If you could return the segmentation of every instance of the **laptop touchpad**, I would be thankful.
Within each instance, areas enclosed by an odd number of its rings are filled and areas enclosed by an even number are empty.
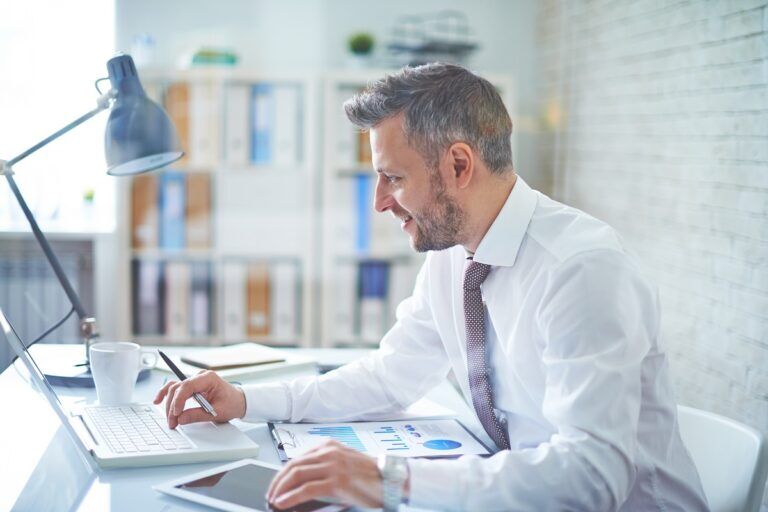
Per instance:
[[[231,425],[227,424],[216,424],[212,422],[200,422],[177,427],[180,430],[191,439],[198,443],[202,442],[221,443],[224,438],[229,438],[225,434],[230,433],[228,429],[235,428]]]

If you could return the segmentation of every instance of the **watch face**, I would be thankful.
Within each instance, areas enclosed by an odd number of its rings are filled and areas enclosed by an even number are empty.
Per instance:
[[[406,458],[389,455],[382,455],[379,459],[379,467],[382,475],[383,491],[383,505],[386,512],[397,510],[402,500],[404,484],[408,477],[408,467]]]
[[[383,477],[387,464],[388,455],[384,454],[379,454],[377,460],[377,466],[379,470]]]
[[[403,482],[407,477],[407,459],[403,457],[399,457],[390,455],[385,455],[382,473],[385,480],[389,480]]]

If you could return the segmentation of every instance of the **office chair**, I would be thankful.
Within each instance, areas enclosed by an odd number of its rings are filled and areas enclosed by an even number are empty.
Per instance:
[[[755,429],[723,416],[685,406],[678,406],[678,413],[681,437],[691,456],[698,470],[706,497],[713,512],[759,512],[768,473],[768,446],[763,435]]]

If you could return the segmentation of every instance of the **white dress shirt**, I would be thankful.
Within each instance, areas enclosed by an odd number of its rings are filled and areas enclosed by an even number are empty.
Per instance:
[[[666,357],[659,347],[660,312],[656,289],[647,281],[613,229],[582,212],[556,202],[532,189],[519,176],[511,194],[474,254],[474,260],[493,266],[481,289],[487,309],[487,347],[495,407],[508,429],[511,448],[487,458],[469,456],[454,460],[410,459],[410,502],[412,506],[458,510],[605,511],[689,511],[708,510],[699,478],[679,433],[675,403],[671,394]],[[366,414],[400,410],[419,399],[453,369],[468,404],[472,403],[468,382],[462,288],[466,253],[461,246],[428,254],[412,295],[398,306],[397,321],[371,356],[321,376],[304,378],[285,383],[245,387],[248,420],[339,421],[364,418]]]

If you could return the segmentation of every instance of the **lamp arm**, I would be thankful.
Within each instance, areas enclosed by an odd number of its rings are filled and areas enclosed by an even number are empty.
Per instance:
[[[6,173],[5,175],[10,187],[28,222],[36,239],[64,290],[81,321],[88,316],[79,298],[64,272],[60,262],[53,251],[22,195],[11,173]]]
[[[97,107],[77,119],[9,161],[0,160],[0,174],[5,175],[10,187],[28,222],[36,239],[80,320],[80,332],[86,344],[86,359],[88,355],[88,347],[92,339],[99,336],[94,318],[88,316],[79,297],[72,286],[48,241],[45,237],[13,178],[12,166],[64,134],[93,117],[100,112],[109,108],[111,100],[116,96],[116,92],[111,90],[97,99]]]
[[[17,186],[11,172],[4,172],[5,176],[15,197],[28,221],[34,235],[70,302],[73,306],[80,320],[80,333],[86,343],[86,360],[88,360],[88,348],[93,339],[99,335],[95,319],[88,316],[79,297],[72,286],[63,269],[60,262],[53,251],[48,241],[39,227],[31,211],[26,203]],[[0,165],[0,173],[3,169]]]
[[[117,94],[114,90],[110,90],[97,99],[97,107],[67,125],[44,139],[35,145],[5,163],[6,169],[0,169],[0,172],[6,171],[6,175],[12,166],[43,147],[54,140],[93,117],[102,111],[110,108],[110,102]]]

